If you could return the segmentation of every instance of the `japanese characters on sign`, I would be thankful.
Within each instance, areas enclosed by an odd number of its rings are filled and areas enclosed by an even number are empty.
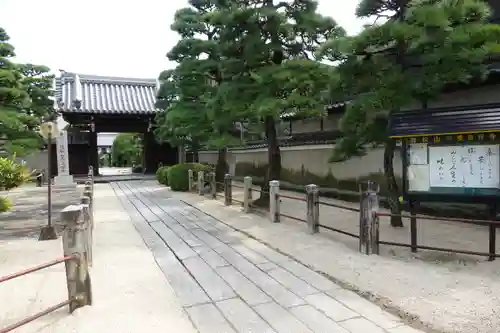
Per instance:
[[[477,188],[500,188],[500,170],[499,149],[498,145],[466,145],[462,146],[429,146],[429,178],[431,187],[454,187]]]
[[[500,133],[488,132],[482,133],[458,134],[446,134],[432,135],[412,137],[404,138],[405,141],[410,144],[428,144],[441,145],[454,144],[459,143],[459,144],[495,142],[500,142]]]
[[[56,150],[57,158],[58,174],[61,175],[65,175],[69,174],[69,168],[68,163],[69,165],[68,150],[68,144],[67,135],[65,131],[63,131],[60,136],[59,135],[56,139]]]
[[[406,171],[408,191],[413,192],[420,192],[435,191],[440,188],[485,189],[500,189],[500,133],[485,132],[483,133],[448,134],[402,138],[406,143]]]

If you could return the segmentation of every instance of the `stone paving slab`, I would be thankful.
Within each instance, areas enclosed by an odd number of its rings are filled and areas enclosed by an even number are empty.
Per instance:
[[[153,245],[151,249],[164,273],[194,324],[200,333],[249,332],[305,333],[309,332],[324,333],[356,333],[375,332],[372,328],[388,333],[390,329],[405,327],[399,318],[386,317],[380,308],[356,295],[342,293],[343,289],[336,284],[299,263],[252,239],[214,218],[178,200],[166,197],[164,191],[160,197],[154,184],[135,182],[119,182],[112,185],[126,210],[133,219],[137,229],[145,238],[145,243]],[[158,245],[161,240],[166,248]],[[392,333],[407,333],[395,331]]]
[[[93,305],[80,308],[70,314],[67,306],[39,318],[11,332],[14,333],[134,333],[157,332],[198,333],[189,316],[178,301],[176,294],[155,261],[162,256],[166,258],[171,254],[164,242],[158,243],[158,237],[151,228],[145,225],[140,236],[123,206],[112,189],[108,184],[95,184],[95,224],[93,249],[94,259],[90,272],[92,281]],[[0,330],[8,326],[66,300],[68,296],[64,264],[60,264],[0,284]],[[23,239],[0,239],[0,277],[51,261],[63,255],[61,238],[54,240],[40,242],[35,238],[27,237]],[[155,247],[156,259],[152,253],[146,242]],[[70,199],[72,195],[68,191],[66,199]],[[137,228],[143,224],[136,224]]]
[[[217,305],[224,315],[235,327],[238,332],[252,332],[272,333],[276,333],[265,320],[264,320],[244,302],[241,299],[235,298],[220,302]]]

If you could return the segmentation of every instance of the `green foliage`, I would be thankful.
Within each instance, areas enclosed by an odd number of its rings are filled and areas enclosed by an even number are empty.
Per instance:
[[[484,78],[487,71],[486,59],[500,50],[500,25],[487,23],[491,11],[483,0],[450,1],[446,0],[421,0],[407,1],[407,6],[401,6],[402,2],[390,0],[379,1],[371,0],[363,0],[359,6],[357,14],[366,17],[372,15],[389,17],[385,23],[369,25],[357,36],[331,40],[325,43],[319,53],[331,59],[342,59],[342,63],[337,67],[341,79],[336,89],[357,98],[349,105],[340,125],[346,137],[336,146],[334,160],[341,160],[364,152],[364,148],[367,143],[384,143],[387,138],[387,119],[390,111],[397,110],[416,102],[425,104],[441,93],[446,85],[459,82],[466,83],[476,78]]]
[[[181,39],[168,54],[169,60],[177,62],[178,66],[174,70],[164,71],[160,76],[161,85],[157,97],[157,107],[166,110],[155,118],[158,125],[155,134],[160,141],[167,141],[174,145],[185,145],[194,150],[198,150],[201,144],[221,148],[232,140],[231,133],[235,119],[228,113],[224,119],[215,119],[211,113],[211,101],[222,79],[220,72],[220,66],[224,64],[221,55],[221,45],[215,41],[219,36],[213,25],[209,22],[207,15],[217,8],[215,2],[207,1],[190,1],[190,7],[184,8],[177,11],[171,28],[180,35]]]
[[[168,171],[169,167],[165,166],[158,168],[158,170],[156,172],[156,178],[159,183],[163,185],[168,186]]]
[[[167,175],[168,183],[173,191],[187,191],[189,186],[189,180],[188,178],[189,174],[189,170],[193,170],[194,180],[197,180],[197,175],[199,171],[209,172],[212,169],[208,166],[203,164],[193,163],[185,163],[176,165],[168,167]]]
[[[132,168],[132,173],[143,173],[144,171],[144,169],[142,165],[140,164],[136,165],[135,164]]]
[[[37,132],[38,127],[43,120],[53,116],[52,85],[53,76],[49,75],[49,69],[43,66],[38,66],[30,64],[14,64],[11,60],[15,55],[13,46],[8,43],[9,38],[4,30],[0,27],[0,133],[6,136],[7,141],[5,148],[9,153],[21,156],[39,148],[42,142],[40,136]]]
[[[115,139],[112,146],[111,152],[112,166],[127,167],[140,165],[142,161],[142,144],[140,135],[131,133],[124,133],[118,135]]]
[[[276,3],[262,0],[189,1],[190,6],[176,12],[172,29],[180,34],[181,40],[168,54],[169,60],[179,63],[174,70],[165,72],[160,76],[161,86],[158,96],[158,106],[166,111],[157,117],[158,128],[155,132],[159,139],[192,146],[196,150],[200,144],[223,150],[233,141],[242,139],[249,132],[265,133],[268,140],[273,173],[279,172],[281,166],[277,139],[276,126],[282,115],[291,113],[301,116],[318,116],[324,112],[323,92],[328,88],[332,71],[331,67],[313,60],[313,54],[324,40],[345,34],[331,18],[324,17],[317,13],[317,2],[309,0]],[[223,153],[218,164],[218,176],[225,163]]]
[[[16,163],[13,156],[13,159],[5,158],[0,158],[0,190],[9,190],[13,188],[17,187],[28,181],[29,181],[30,175],[26,167],[20,163]]]
[[[277,4],[267,1],[235,1],[231,7],[214,10],[210,16],[210,22],[219,29],[220,42],[224,47],[221,52],[227,62],[222,71],[223,77],[231,77],[222,82],[213,101],[219,107],[214,109],[215,115],[213,119],[223,121],[228,112],[238,112],[240,119],[261,125],[261,132],[265,132],[267,140],[274,140],[273,126],[283,115],[292,113],[298,116],[311,116],[323,114],[324,108],[323,91],[327,89],[331,74],[331,68],[312,59],[312,55],[323,40],[344,35],[344,31],[330,18],[324,17],[317,13],[317,3],[309,0],[301,0],[290,3],[281,2]]]
[[[5,197],[0,197],[0,213],[6,212],[10,210],[12,207],[12,203]]]

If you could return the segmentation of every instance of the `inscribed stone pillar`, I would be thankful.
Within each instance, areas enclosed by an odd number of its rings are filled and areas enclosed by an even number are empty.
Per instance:
[[[54,185],[73,185],[74,183],[73,177],[69,172],[69,165],[68,142],[68,134],[66,130],[62,130],[59,135],[56,139],[56,149],[55,153],[56,155],[58,175],[54,179]]]

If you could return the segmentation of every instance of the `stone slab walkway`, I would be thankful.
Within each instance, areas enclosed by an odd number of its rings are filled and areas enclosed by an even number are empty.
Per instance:
[[[121,201],[126,212],[131,216],[135,226],[153,253],[159,265],[193,323],[200,333],[245,333],[249,332],[304,333],[312,332],[321,333],[412,333],[421,332],[406,325],[397,317],[384,311],[376,305],[347,290],[287,256],[279,253],[197,209],[177,199],[167,192],[157,195],[161,188],[150,182],[120,182],[111,184]]]
[[[500,306],[500,261],[475,263],[463,262],[452,265],[437,261],[424,261],[413,258],[383,255],[368,256],[360,254],[356,248],[334,238],[322,228],[318,234],[310,235],[304,223],[285,218],[279,223],[270,223],[267,215],[243,213],[240,203],[228,207],[223,205],[223,199],[213,200],[193,193],[177,192],[170,192],[168,188],[159,186],[153,182],[146,182],[144,186],[150,186],[150,191],[157,197],[173,196],[213,216],[228,225],[247,234],[281,252],[291,256],[316,271],[326,274],[348,288],[394,311],[417,327],[437,333],[500,333],[500,321],[498,317]],[[331,211],[331,224],[345,224],[343,210]],[[288,209],[295,209],[291,215],[299,216],[301,205],[289,199]],[[238,195],[238,189],[233,189],[233,195]],[[393,248],[385,246],[387,252]]]
[[[134,227],[129,216],[109,184],[95,184],[95,195],[94,264],[90,271],[92,281],[93,305],[79,309],[72,314],[68,314],[68,308],[63,308],[40,318],[12,332],[15,333],[150,333],[158,332],[197,333],[195,329],[151,253]],[[67,292],[64,265],[58,265],[0,284],[0,329],[67,299]],[[32,238],[16,239],[0,239],[0,277],[62,257],[62,239],[40,242]]]

